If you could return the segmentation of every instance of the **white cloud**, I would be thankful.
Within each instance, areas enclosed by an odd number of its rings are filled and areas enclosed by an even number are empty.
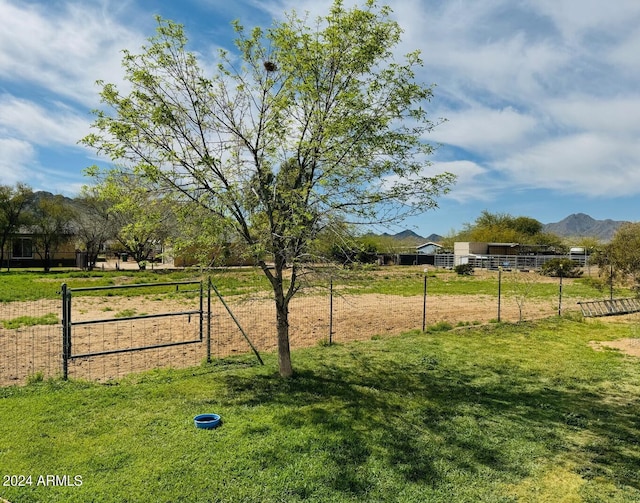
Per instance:
[[[28,142],[10,138],[0,138],[0,151],[2,154],[0,157],[0,184],[5,185],[12,185],[19,181],[24,181],[29,178],[29,172],[28,167],[34,163],[35,155],[33,147]]]
[[[503,172],[515,183],[531,187],[551,189],[564,193],[600,197],[628,196],[640,193],[640,146],[611,136],[592,133],[582,133],[540,143],[520,153],[515,153],[504,159],[495,163],[494,167]]]
[[[637,57],[640,47],[640,4],[633,0],[616,3],[616,8],[596,0],[547,0],[516,3],[499,0],[482,2],[403,2],[402,20],[410,26],[406,32],[416,39],[406,41],[407,48],[421,40],[426,67],[424,75],[437,82],[436,95],[437,114],[450,120],[435,130],[430,137],[449,146],[452,155],[482,169],[474,170],[468,180],[462,177],[451,195],[461,201],[465,198],[507,198],[520,189],[546,189],[580,195],[609,198],[640,193],[640,147],[636,146],[640,128],[640,104]]]
[[[618,0],[614,3],[597,0],[455,0],[395,0],[389,3],[404,32],[398,54],[420,48],[425,64],[416,77],[427,84],[436,83],[434,99],[424,107],[434,117],[446,117],[449,121],[434,130],[426,141],[444,144],[433,167],[437,172],[448,171],[458,174],[458,181],[447,198],[452,205],[470,201],[499,205],[509,198],[516,200],[528,189],[546,189],[579,195],[611,198],[640,193],[640,146],[640,67],[636,62],[640,49],[640,1]],[[63,169],[79,171],[93,161],[77,143],[93,119],[87,110],[98,105],[97,79],[113,82],[126,92],[128,88],[122,80],[121,51],[124,47],[136,52],[154,30],[153,11],[184,23],[192,47],[203,55],[202,64],[210,69],[215,63],[211,48],[232,46],[228,18],[239,18],[248,30],[255,25],[269,27],[271,16],[278,19],[294,8],[301,16],[308,10],[310,21],[327,14],[333,0],[192,0],[180,5],[170,0],[150,2],[139,0],[54,0],[0,0],[0,19],[5,20],[0,36],[0,145],[4,158],[0,160],[2,180],[13,179],[28,166],[52,187],[63,176]],[[62,167],[62,150],[78,155],[73,168]],[[345,7],[364,4],[362,0],[345,0]],[[47,167],[35,168],[37,159]],[[58,150],[49,157],[49,146]]]
[[[453,96],[462,103],[474,103],[478,98],[477,93],[504,102],[508,100],[516,101],[537,95],[546,89],[548,76],[567,64],[570,55],[543,35],[548,27],[528,26],[527,22],[541,24],[534,15],[528,16],[519,5],[497,1],[477,2],[410,2],[401,4],[400,21],[407,36],[403,43],[405,49],[420,48],[426,65],[423,77],[427,82],[435,81],[438,85],[437,92]]]
[[[46,109],[32,102],[5,94],[0,96],[0,130],[36,145],[72,145],[89,132],[89,114],[84,118],[80,117],[73,111],[61,104],[56,104],[52,109]]]
[[[446,122],[434,129],[429,138],[441,143],[450,144],[469,150],[474,150],[485,153],[499,152],[507,148],[519,147],[525,142],[530,140],[535,133],[537,123],[535,118],[518,112],[511,107],[503,109],[494,109],[483,107],[478,107],[471,109],[449,113]]]
[[[493,198],[495,186],[489,181],[487,169],[471,161],[453,161],[449,162],[435,162],[432,167],[439,172],[448,172],[456,175],[456,182],[451,191],[445,198],[461,202],[467,203],[471,201],[488,201]]]
[[[594,31],[607,31],[613,29],[617,31],[616,36],[620,35],[620,30],[624,28],[632,29],[637,26],[640,15],[640,6],[636,0],[616,0],[614,4],[597,0],[529,0],[528,2],[531,8],[550,18],[561,33],[564,39],[577,44],[582,42],[583,38],[593,35]]]
[[[51,93],[82,104],[95,104],[97,100],[96,80],[118,81],[122,72],[120,64],[123,48],[137,49],[144,40],[137,33],[118,23],[108,12],[108,4],[100,2],[87,3],[73,2],[42,4],[34,4],[5,0],[0,0],[0,19],[8,20],[0,31],[0,71],[6,79],[22,85],[36,85]]]
[[[597,99],[591,96],[576,96],[563,99],[550,100],[543,105],[549,115],[553,116],[556,122],[566,127],[583,131],[591,131],[637,138],[640,133],[640,96],[620,97],[614,97],[607,99]]]
[[[640,28],[636,28],[636,30],[623,40],[613,49],[609,55],[609,61],[617,66],[617,68],[623,75],[637,78],[640,74],[640,70],[637,63],[640,52]],[[636,26],[640,26],[639,22]]]

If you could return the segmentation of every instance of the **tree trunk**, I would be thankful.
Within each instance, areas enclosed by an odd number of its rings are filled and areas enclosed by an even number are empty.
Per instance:
[[[285,295],[284,288],[283,274],[284,266],[283,262],[276,259],[274,275],[268,275],[273,287],[276,309],[278,356],[279,372],[281,377],[292,377],[293,371],[291,360],[289,338],[289,328],[288,313],[289,297]]]
[[[283,297],[281,300],[276,299],[277,336],[278,344],[278,354],[279,372],[282,377],[291,377],[293,374],[293,370],[291,360],[289,338],[288,304]]]
[[[49,271],[50,273],[51,265],[50,254],[49,250],[46,246],[45,249],[43,262],[44,272],[48,273]]]

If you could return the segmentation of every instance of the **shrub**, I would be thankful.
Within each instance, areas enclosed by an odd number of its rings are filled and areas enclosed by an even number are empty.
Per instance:
[[[371,264],[376,262],[378,251],[376,246],[371,243],[357,243],[349,247],[349,246],[334,245],[331,250],[331,256],[333,260],[344,265],[356,263],[359,264]]]
[[[425,331],[425,332],[429,333],[444,332],[449,331],[453,329],[453,325],[445,321],[441,321],[433,325],[428,326]]]
[[[541,268],[541,274],[552,277],[557,277],[576,278],[582,276],[583,272],[578,263],[568,258],[555,258],[543,264]]]
[[[466,263],[468,264],[460,264],[454,267],[454,271],[459,275],[473,275],[474,269],[473,265]]]

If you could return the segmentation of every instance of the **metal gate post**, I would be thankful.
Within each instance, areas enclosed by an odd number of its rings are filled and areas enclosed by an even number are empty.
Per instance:
[[[200,281],[199,290],[199,338],[201,342],[203,341],[204,331],[204,302],[203,295],[204,297],[203,283],[204,282]]]
[[[330,299],[329,308],[329,345],[332,345],[333,339],[333,279],[331,276],[330,281],[330,286],[329,295]]]
[[[62,363],[63,379],[68,380],[68,364],[71,353],[71,293],[66,284],[61,284],[62,306]]]
[[[497,321],[501,323],[501,294],[502,272],[502,266],[498,266],[498,300]]]
[[[422,332],[425,332],[426,326],[426,320],[427,298],[427,269],[425,269],[424,283],[423,288],[423,302],[422,323]]]
[[[207,317],[206,340],[206,345],[207,363],[211,363],[211,277],[209,277],[207,283]]]
[[[558,316],[561,317],[562,315],[562,298],[563,278],[563,270],[562,265],[560,265],[559,272],[560,272],[559,285],[559,290],[558,311]]]

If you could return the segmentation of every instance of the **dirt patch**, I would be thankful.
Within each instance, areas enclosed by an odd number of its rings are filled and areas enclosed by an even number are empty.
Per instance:
[[[627,324],[630,326],[631,337],[610,341],[591,341],[589,344],[594,350],[601,351],[608,348],[617,350],[629,356],[640,357],[640,313],[631,313],[633,314],[594,318],[590,319],[594,322],[608,324],[606,323]]]
[[[199,298],[169,298],[153,295],[134,297],[77,297],[72,304],[73,323],[102,320],[106,323],[73,326],[72,354],[89,355],[98,352],[106,354],[74,358],[69,364],[69,377],[102,381],[121,377],[130,373],[162,367],[187,367],[200,364],[207,356],[206,328],[201,341],[199,317],[196,313],[177,316],[118,320],[114,318],[192,311],[198,309]],[[328,295],[301,295],[293,299],[290,306],[290,343],[293,348],[307,347],[331,340],[338,343],[356,340],[366,340],[378,335],[393,335],[422,328],[423,310],[426,306],[426,326],[446,321],[452,325],[486,323],[497,318],[497,298],[487,295],[441,295],[429,297],[425,307],[422,295],[414,296],[369,294],[365,295],[336,295],[333,300],[333,318],[330,317],[330,300]],[[30,375],[59,376],[62,368],[62,332],[60,324],[45,326],[25,326],[15,330],[0,328],[0,385],[23,383]],[[250,298],[230,297],[226,299],[240,325],[260,352],[274,352],[277,348],[274,303],[263,295],[255,295]],[[222,358],[251,351],[248,343],[220,301],[212,299],[211,337],[211,358]],[[7,320],[27,314],[33,318],[56,312],[61,319],[59,300],[0,304],[0,319]],[[558,308],[553,302],[531,300],[526,303],[522,318],[529,320],[553,315]],[[518,321],[520,314],[514,299],[504,298],[501,305],[501,320],[511,322]],[[150,348],[130,353],[133,348]]]
[[[640,339],[636,338],[627,338],[611,341],[591,341],[590,346],[598,351],[604,350],[604,347],[618,350],[625,354],[636,357],[640,357]]]

